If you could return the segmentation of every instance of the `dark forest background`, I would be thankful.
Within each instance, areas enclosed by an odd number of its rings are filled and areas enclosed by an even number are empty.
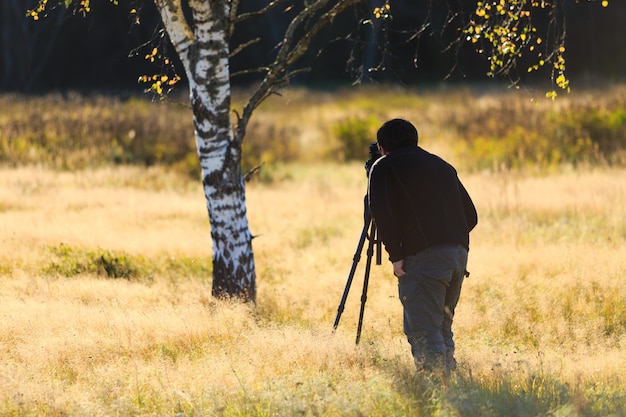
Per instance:
[[[159,41],[159,16],[151,1],[121,1],[119,6],[112,5],[109,0],[92,0],[92,13],[85,16],[73,15],[61,8],[37,22],[26,17],[26,10],[34,5],[35,0],[0,0],[0,91],[27,93],[73,90],[106,92],[125,91],[143,91],[145,86],[137,82],[139,76],[159,72],[158,66],[145,60],[145,56]],[[393,30],[388,30],[390,45],[383,71],[366,71],[378,63],[381,55],[367,33],[360,33],[355,15],[349,13],[342,17],[324,37],[324,41],[330,41],[320,54],[310,54],[305,65],[314,63],[312,71],[295,79],[295,83],[314,88],[330,88],[355,81],[398,82],[409,84],[436,84],[446,79],[451,82],[479,82],[485,80],[488,67],[484,57],[474,53],[468,44],[457,50],[443,51],[450,41],[459,35],[452,30],[440,31],[446,16],[446,10],[432,10],[435,34],[424,36],[419,43],[394,42]],[[584,85],[624,81],[626,73],[626,0],[611,0],[608,8],[601,7],[600,2],[567,0],[565,7],[567,38],[567,71],[570,79]],[[231,62],[231,71],[265,63],[272,52],[272,46],[280,42],[282,29],[287,25],[291,14],[278,10],[237,29],[233,43],[259,35],[262,40],[258,47],[249,48]],[[419,25],[425,17],[426,8],[414,0],[394,1],[394,19],[389,26]],[[355,54],[355,44],[340,40],[346,28],[354,28],[360,36],[359,52]],[[456,6],[470,14],[476,1],[458,1]],[[266,1],[251,0],[242,2],[249,9],[260,8]],[[251,76],[233,79],[234,84],[243,86],[252,81]],[[351,54],[357,59],[348,66]],[[141,24],[132,24],[139,16]],[[416,67],[413,62],[414,55],[418,57]],[[136,9],[139,13],[131,14],[130,9]],[[521,70],[519,76],[528,77]],[[378,3],[372,1],[372,8]]]

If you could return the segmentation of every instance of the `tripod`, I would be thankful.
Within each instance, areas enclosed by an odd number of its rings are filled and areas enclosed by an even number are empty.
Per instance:
[[[356,337],[356,344],[359,344],[362,326],[365,304],[367,300],[367,290],[371,266],[371,262],[374,252],[374,244],[377,248],[376,253],[376,264],[381,265],[381,241],[378,239],[376,226],[368,206],[367,201],[365,201],[364,225],[356,251],[353,258],[353,262],[342,298],[338,307],[338,312],[333,327],[333,334],[337,328],[341,315],[343,312],[348,294],[353,280],[357,265],[360,259],[362,250],[366,239],[370,240],[369,241],[367,252],[367,263],[365,268],[363,288],[361,298],[360,312]]]

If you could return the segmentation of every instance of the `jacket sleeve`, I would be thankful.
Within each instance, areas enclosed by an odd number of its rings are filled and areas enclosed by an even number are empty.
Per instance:
[[[404,258],[401,242],[401,232],[396,221],[396,217],[392,209],[393,204],[388,172],[387,167],[376,164],[372,168],[369,175],[368,198],[369,207],[377,228],[378,234],[385,247],[389,255],[389,259],[393,262]]]
[[[478,219],[477,216],[477,211],[473,202],[469,194],[461,182],[459,180],[459,187],[466,220],[469,233],[477,224]]]

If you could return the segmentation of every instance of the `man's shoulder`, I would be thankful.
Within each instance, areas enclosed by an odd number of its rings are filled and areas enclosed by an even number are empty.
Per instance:
[[[434,156],[423,149],[418,147],[408,147],[399,149],[385,156],[388,158],[388,164],[394,164],[415,163],[418,161],[427,159]]]

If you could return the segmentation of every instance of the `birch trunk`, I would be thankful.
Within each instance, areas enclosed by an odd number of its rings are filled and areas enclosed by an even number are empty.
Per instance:
[[[231,88],[229,77],[229,63],[228,30],[229,2],[222,0],[191,0],[190,5],[193,18],[193,30],[186,22],[179,0],[156,0],[166,29],[184,67],[188,78],[198,154],[202,170],[203,185],[207,206],[213,246],[213,295],[217,297],[231,297],[254,302],[256,298],[256,284],[254,260],[251,242],[252,238],[247,219],[244,183],[240,168],[241,152],[241,142],[235,140],[230,115]]]

